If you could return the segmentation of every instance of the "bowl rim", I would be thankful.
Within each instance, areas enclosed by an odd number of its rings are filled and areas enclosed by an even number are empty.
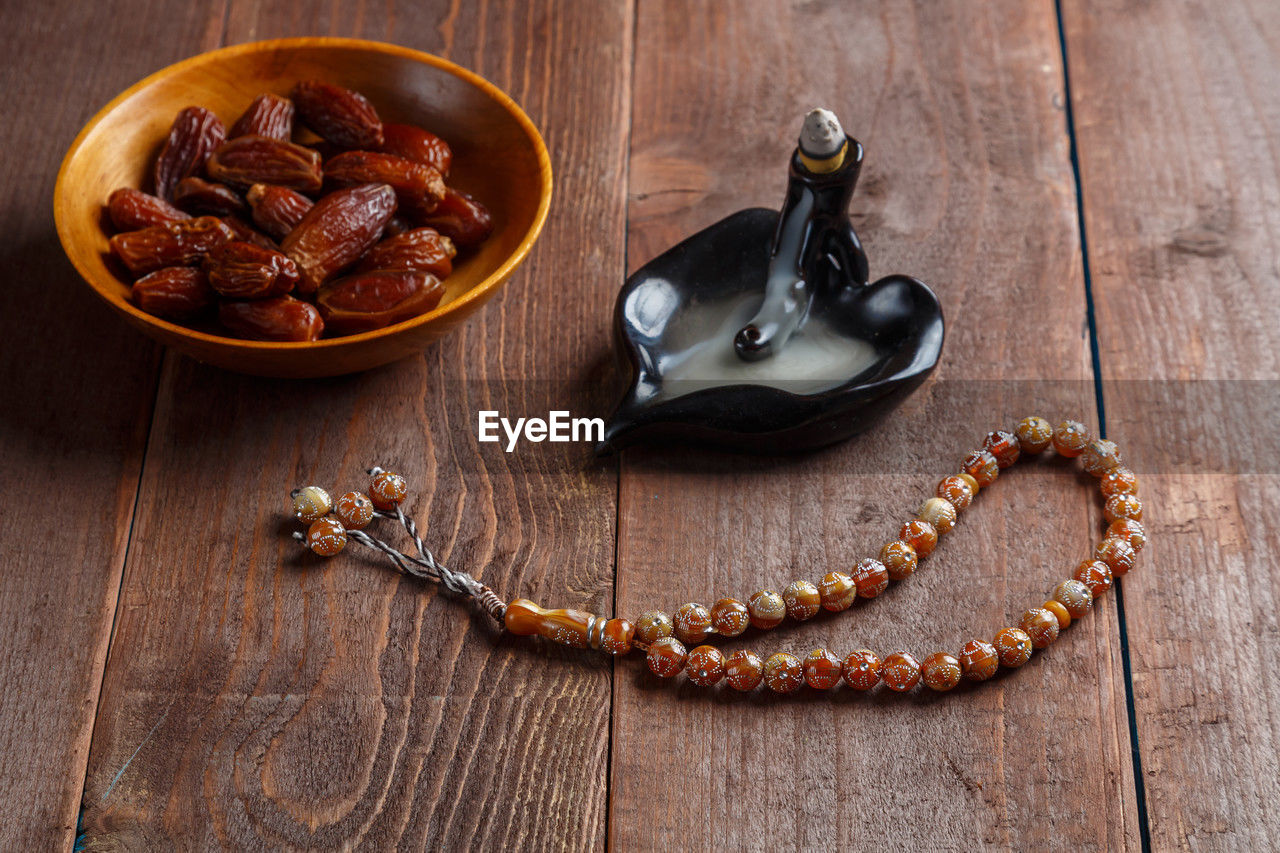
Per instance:
[[[60,163],[53,194],[55,226],[63,251],[87,286],[100,298],[144,324],[187,339],[248,352],[267,352],[341,349],[413,329],[466,309],[469,304],[486,300],[492,291],[500,287],[527,255],[539,235],[548,216],[553,183],[553,175],[549,152],[536,126],[519,105],[501,89],[482,76],[442,57],[388,42],[340,37],[294,37],[241,43],[203,52],[159,69],[125,89],[94,114],[76,136]],[[300,342],[256,341],[206,333],[145,313],[126,298],[117,298],[103,291],[90,272],[72,252],[66,210],[58,201],[68,196],[67,171],[90,133],[119,105],[155,81],[215,56],[233,56],[283,48],[353,48],[409,59],[438,68],[477,87],[513,116],[532,144],[538,165],[540,187],[538,204],[533,220],[518,244],[499,267],[455,299],[422,315],[382,328],[340,337]]]

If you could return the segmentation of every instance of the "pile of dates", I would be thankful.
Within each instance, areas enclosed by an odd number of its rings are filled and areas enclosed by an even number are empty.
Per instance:
[[[489,236],[493,221],[483,205],[445,184],[453,155],[446,141],[420,127],[382,122],[372,104],[359,93],[320,81],[299,82],[288,97],[260,94],[228,131],[215,114],[195,105],[179,112],[154,166],[154,195],[126,187],[112,192],[106,210],[117,232],[110,240],[111,251],[133,279],[131,298],[140,309],[161,318],[204,327],[216,320],[215,331],[253,340],[308,341],[377,329],[428,312],[439,303],[457,251],[472,249]],[[320,140],[308,146],[294,141],[306,127]]]

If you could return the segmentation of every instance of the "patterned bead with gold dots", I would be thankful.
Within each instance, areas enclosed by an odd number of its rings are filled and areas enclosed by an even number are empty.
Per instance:
[[[1100,489],[1103,495],[1107,497],[1117,494],[1137,494],[1139,487],[1138,479],[1135,473],[1130,469],[1121,465],[1107,471],[1100,479]]]
[[[1080,456],[1081,465],[1086,472],[1098,478],[1105,476],[1108,472],[1121,464],[1121,457],[1119,449],[1115,443],[1106,439],[1094,439],[1086,445]]]
[[[1020,442],[1014,434],[1004,430],[997,430],[989,433],[984,439],[984,449],[994,456],[1000,469],[1009,468],[1017,462],[1021,452]]]
[[[993,642],[1000,664],[1007,668],[1017,668],[1026,663],[1031,657],[1033,646],[1031,639],[1025,631],[1019,628],[1007,627],[997,632]]]
[[[1088,587],[1076,579],[1069,579],[1059,584],[1053,591],[1052,598],[1060,603],[1066,609],[1073,619],[1081,618],[1089,612],[1093,603],[1093,597]]]
[[[725,664],[723,654],[715,646],[707,645],[702,645],[695,648],[688,654],[685,665],[686,674],[690,682],[700,686],[712,686],[720,681],[725,675]]]
[[[984,488],[996,480],[999,474],[999,465],[994,455],[986,450],[978,450],[965,457],[962,463],[962,471],[973,477],[980,487]]]
[[[1128,518],[1121,518],[1110,524],[1103,538],[1120,538],[1127,542],[1136,553],[1141,550],[1146,541],[1145,530],[1141,522]]]
[[[1128,494],[1117,494],[1108,497],[1104,505],[1103,515],[1107,522],[1112,523],[1123,518],[1131,519],[1135,521],[1142,521],[1142,505],[1140,500],[1136,495]]]
[[[855,690],[865,691],[873,688],[880,682],[882,667],[882,663],[875,653],[866,649],[851,652],[842,662],[842,675],[846,683]]]
[[[966,480],[957,475],[953,475],[944,478],[939,482],[935,492],[937,496],[950,502],[957,512],[961,512],[970,506],[975,496],[975,491]]]
[[[1125,575],[1133,568],[1137,558],[1136,552],[1126,539],[1118,537],[1107,537],[1095,547],[1094,557],[1107,565],[1114,577],[1119,577]]]
[[[375,508],[368,496],[360,492],[352,491],[340,496],[334,506],[334,512],[348,530],[362,530],[373,520]]]
[[[823,648],[815,648],[803,659],[803,669],[805,682],[815,689],[824,690],[830,689],[840,682],[842,674],[842,662],[836,655]]]
[[[857,596],[857,590],[856,585],[851,576],[843,572],[833,571],[825,574],[818,586],[821,599],[821,604],[824,609],[834,612],[839,612],[845,610],[853,604]]]
[[[763,676],[764,663],[760,656],[750,650],[740,649],[731,654],[725,663],[726,680],[733,689],[742,692],[750,691],[760,684]]]
[[[865,558],[857,564],[854,570],[853,579],[856,586],[858,596],[862,598],[873,598],[877,596],[887,588],[889,581],[888,569],[880,561],[870,558]]]
[[[332,517],[325,517],[312,522],[308,529],[306,536],[306,544],[315,553],[320,556],[331,557],[341,552],[347,543],[347,533],[340,521]]]
[[[635,628],[630,622],[624,619],[617,618],[606,621],[600,641],[600,649],[607,654],[618,656],[625,655],[632,649],[635,635]]]
[[[907,542],[900,540],[896,540],[883,545],[878,558],[885,566],[890,578],[896,581],[903,580],[914,572],[918,564],[918,559],[914,548]]]
[[[1053,447],[1058,454],[1067,458],[1075,458],[1082,453],[1089,440],[1089,434],[1086,427],[1078,421],[1070,420],[1065,420],[1056,427],[1052,441]]]
[[[740,635],[750,626],[750,618],[747,606],[738,600],[730,598],[726,598],[716,601],[711,610],[712,626],[716,632],[725,637],[735,637]]]
[[[1033,416],[1022,419],[1014,429],[1022,452],[1029,454],[1037,454],[1042,452],[1050,445],[1053,435],[1053,429],[1050,423],[1042,417]]]
[[[935,652],[924,659],[920,667],[921,679],[926,686],[935,691],[944,692],[953,689],[961,680],[962,672],[959,660],[953,656],[944,652]]]
[[[898,533],[898,537],[912,546],[918,557],[927,557],[936,548],[938,537],[936,529],[928,522],[918,519],[914,519],[903,524]]]
[[[298,521],[306,524],[310,524],[328,515],[332,508],[332,503],[329,493],[324,489],[317,486],[308,486],[295,490],[291,494],[291,512]]]
[[[655,610],[650,610],[642,614],[635,622],[635,639],[648,646],[660,639],[672,635],[674,627],[670,616],[663,612]]]
[[[801,580],[794,580],[784,589],[783,598],[787,613],[791,618],[800,621],[806,621],[816,615],[821,608],[821,597],[818,589],[812,582]]]
[[[676,638],[687,645],[699,643],[711,633],[712,623],[710,611],[703,605],[695,602],[691,602],[683,605],[677,610],[672,619]]]
[[[786,606],[781,595],[772,590],[760,590],[753,594],[748,601],[750,619],[752,626],[762,629],[770,629],[780,624],[786,616]]]
[[[803,665],[800,659],[790,653],[781,652],[771,655],[765,662],[763,672],[763,680],[768,687],[775,692],[784,694],[795,692],[805,683]]]
[[[981,640],[975,639],[966,643],[962,648],[958,657],[962,668],[963,676],[966,680],[978,682],[987,680],[997,672],[999,663],[998,655],[993,645]]]
[[[1095,599],[1110,589],[1113,583],[1113,573],[1107,564],[1100,560],[1087,560],[1080,563],[1072,577],[1089,588],[1091,594]]]
[[[677,675],[684,668],[687,657],[686,647],[678,640],[673,637],[663,637],[650,644],[646,657],[646,662],[649,669],[654,675],[663,678],[671,678]]]
[[[945,534],[953,530],[957,517],[957,510],[950,502],[943,498],[935,497],[926,500],[922,505],[917,515],[918,519],[931,523],[939,535]]]
[[[369,492],[369,497],[377,509],[384,511],[392,511],[407,496],[407,483],[403,477],[393,472],[383,471],[373,476]]]
[[[1057,639],[1060,631],[1060,624],[1055,614],[1045,608],[1034,608],[1028,610],[1022,615],[1019,626],[1029,637],[1034,648],[1039,649],[1045,648]]]
[[[920,665],[917,659],[907,652],[896,652],[890,654],[884,659],[881,670],[881,678],[888,688],[896,692],[905,692],[916,686],[920,680]]]

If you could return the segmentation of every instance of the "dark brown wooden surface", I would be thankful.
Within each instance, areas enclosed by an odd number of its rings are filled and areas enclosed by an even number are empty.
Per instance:
[[[1278,523],[1277,277],[1280,18],[1268,2],[1133,4],[1063,2],[1071,116],[1054,3],[735,2],[215,3],[192,7],[124,0],[92,7],[53,2],[7,9],[0,76],[7,98],[0,171],[7,285],[0,293],[0,507],[0,847],[65,850],[82,820],[85,848],[646,848],[1139,849],[1264,849],[1276,835]],[[493,79],[531,114],[552,150],[557,189],[547,230],[506,291],[452,338],[401,364],[343,380],[280,382],[232,376],[158,350],[98,307],[60,254],[48,209],[58,160],[81,124],[115,93],[157,67],[224,42],[325,33],[383,39],[442,54]],[[1098,421],[1086,293],[1093,293],[1106,425],[1140,470],[1154,544],[1115,596],[1028,666],[983,687],[915,698],[839,693],[782,698],[656,685],[636,657],[618,663],[505,636],[447,596],[352,553],[328,564],[299,556],[282,511],[288,489],[305,481],[357,487],[368,464],[396,464],[414,484],[414,509],[442,560],[471,569],[503,594],[626,616],[817,576],[873,553],[983,432],[1035,410]],[[868,150],[854,213],[876,276],[902,271],[933,283],[947,310],[948,341],[937,377],[875,432],[813,456],[766,460],[656,448],[600,463],[581,445],[526,444],[515,454],[475,441],[475,411],[603,413],[612,401],[608,315],[621,277],[676,240],[742,206],[777,206],[797,118],[815,102],[834,107]],[[1013,622],[1081,558],[1101,527],[1093,483],[1052,462],[1016,468],[982,496],[918,575],[849,614],[728,644],[760,650],[949,648]],[[1090,280],[1085,281],[1071,140],[1079,152]]]

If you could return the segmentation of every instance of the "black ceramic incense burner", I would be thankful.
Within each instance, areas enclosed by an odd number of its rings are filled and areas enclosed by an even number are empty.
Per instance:
[[[915,278],[895,274],[868,284],[868,262],[847,214],[864,155],[861,144],[844,134],[832,113],[816,109],[806,117],[799,145],[791,157],[787,194],[781,212],[762,208],[741,210],[690,237],[642,267],[627,280],[617,300],[614,319],[616,342],[630,374],[630,385],[611,418],[599,450],[607,453],[644,439],[687,439],[733,449],[773,453],[806,450],[843,440],[872,426],[921,384],[937,363],[944,337],[941,307],[931,288]]]

